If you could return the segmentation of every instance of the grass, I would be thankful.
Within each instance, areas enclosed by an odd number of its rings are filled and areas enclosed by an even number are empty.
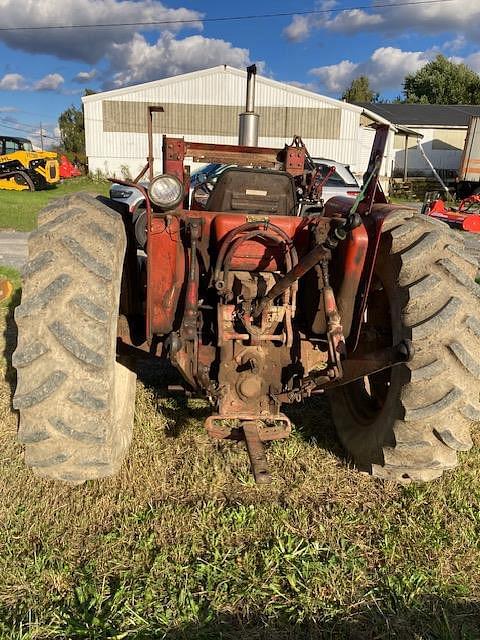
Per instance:
[[[273,443],[267,451],[275,482],[259,488],[253,483],[243,445],[210,441],[201,425],[209,410],[203,400],[167,397],[165,375],[153,368],[138,382],[134,441],[127,461],[117,477],[72,488],[34,477],[23,464],[21,447],[15,442],[17,418],[10,406],[14,375],[8,363],[16,339],[11,308],[3,324],[6,346],[0,397],[0,637],[6,640],[69,639],[208,639],[291,640],[324,638],[346,640],[477,640],[480,636],[480,499],[478,434],[473,452],[463,458],[461,466],[433,484],[404,487],[378,482],[351,469],[338,445],[325,402],[310,403],[289,412],[297,429],[288,441]]]
[[[109,182],[94,180],[87,177],[81,177],[70,180],[65,180],[56,187],[36,192],[0,190],[0,229],[5,229],[21,231],[31,231],[37,227],[37,214],[50,200],[82,190],[104,195],[108,194]]]

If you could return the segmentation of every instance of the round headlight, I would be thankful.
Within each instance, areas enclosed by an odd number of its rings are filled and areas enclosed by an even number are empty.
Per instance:
[[[179,179],[173,175],[165,174],[154,177],[149,186],[148,191],[150,198],[153,202],[155,204],[163,209],[168,210],[177,207],[184,197],[184,192],[183,185]]]

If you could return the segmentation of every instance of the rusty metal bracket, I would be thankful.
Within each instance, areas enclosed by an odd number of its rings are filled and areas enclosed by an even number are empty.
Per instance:
[[[270,483],[272,479],[268,469],[268,465],[265,452],[265,449],[259,433],[258,424],[256,421],[249,421],[242,424],[247,450],[250,460],[252,470],[256,484],[266,484]]]
[[[285,415],[281,413],[275,415],[269,416],[250,415],[246,414],[242,415],[212,415],[206,418],[204,425],[209,436],[218,439],[223,439],[242,440],[243,436],[241,423],[246,422],[255,422],[257,425],[257,431],[262,442],[288,438],[291,432],[292,427],[289,418]],[[274,424],[269,425],[265,424],[268,420]]]
[[[329,384],[328,388],[344,385],[354,381],[379,372],[392,367],[411,361],[414,355],[414,350],[412,342],[408,339],[404,339],[397,345],[379,350],[342,361],[343,369],[343,378]]]

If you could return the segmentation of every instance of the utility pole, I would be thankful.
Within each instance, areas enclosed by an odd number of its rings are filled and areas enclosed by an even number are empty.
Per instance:
[[[41,148],[42,152],[44,150],[43,133],[42,123],[40,121],[40,132]]]

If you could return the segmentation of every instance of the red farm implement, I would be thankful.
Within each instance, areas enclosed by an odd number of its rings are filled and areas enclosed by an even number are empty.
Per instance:
[[[480,195],[477,194],[469,196],[463,199],[457,204],[446,203],[440,196],[439,192],[428,192],[425,197],[422,213],[447,224],[453,228],[459,229],[473,233],[480,233]]]

